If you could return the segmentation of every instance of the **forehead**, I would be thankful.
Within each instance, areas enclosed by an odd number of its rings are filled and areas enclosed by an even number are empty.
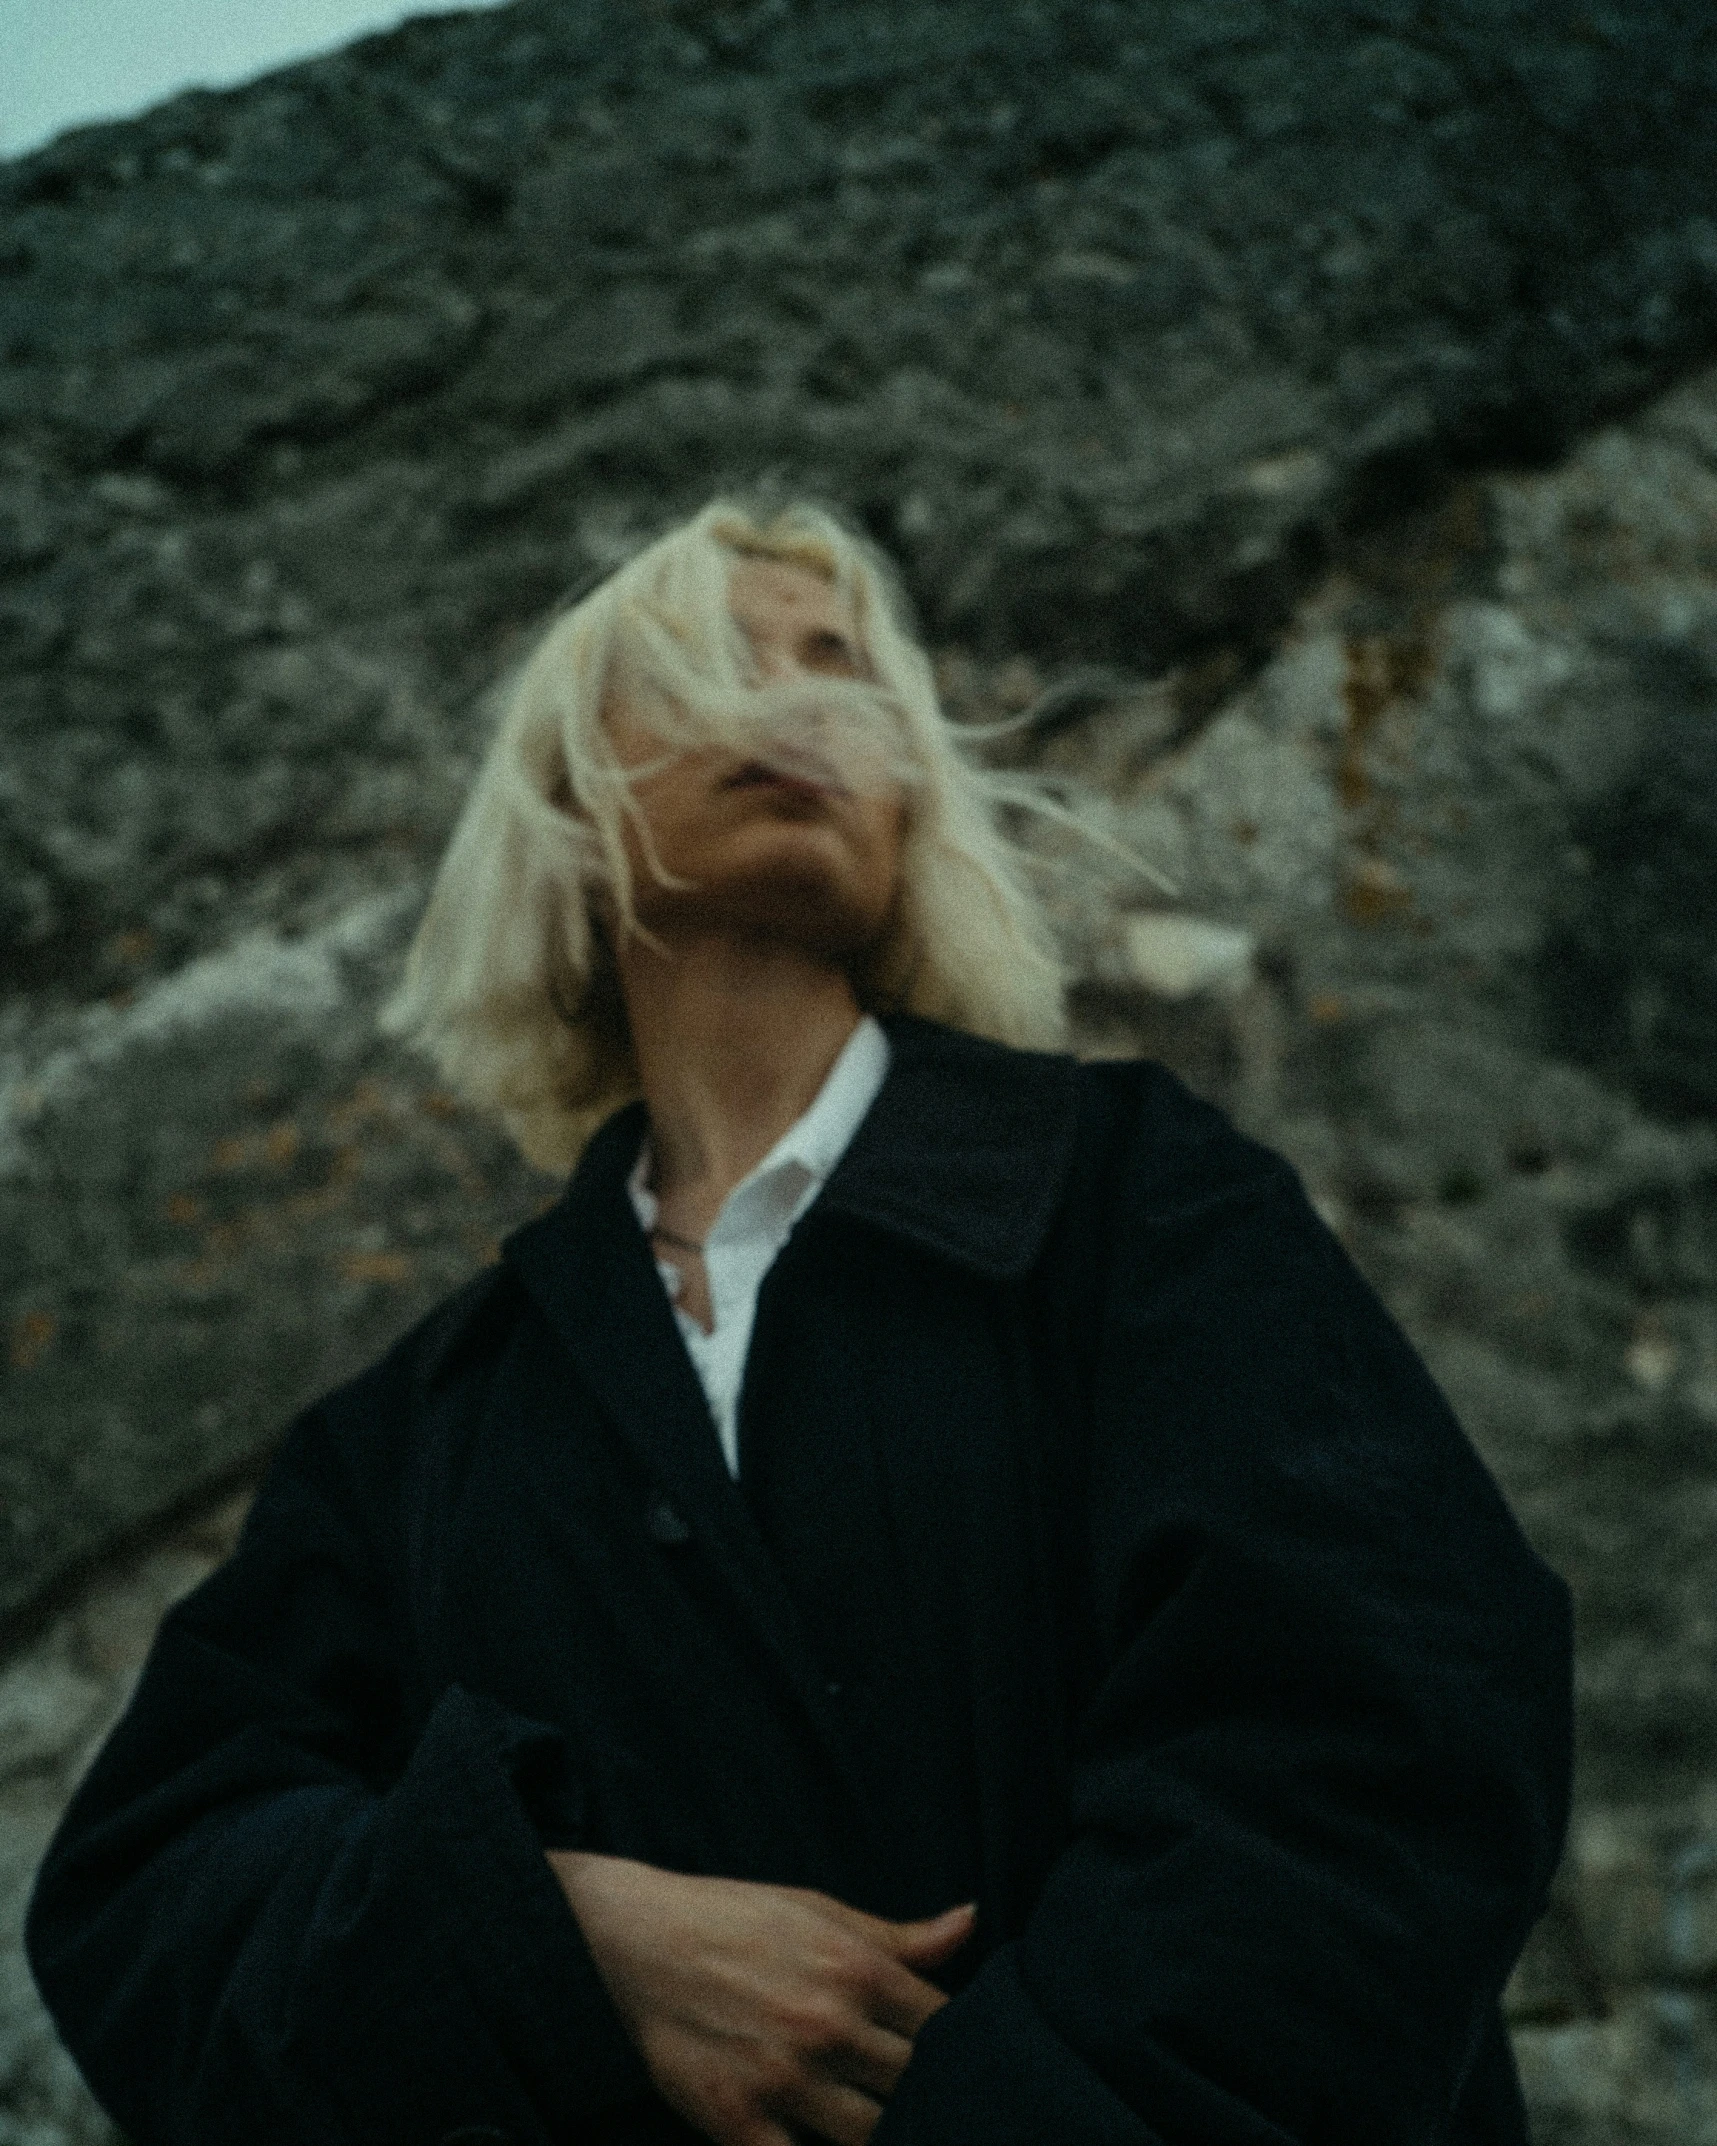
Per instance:
[[[729,577],[729,605],[735,621],[750,634],[830,628],[857,639],[857,622],[851,602],[830,580],[810,567],[786,561],[742,555],[736,558]]]

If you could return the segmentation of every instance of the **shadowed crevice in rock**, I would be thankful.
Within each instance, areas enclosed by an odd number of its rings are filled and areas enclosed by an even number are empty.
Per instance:
[[[1565,919],[1546,943],[1541,971],[1551,1046],[1603,1069],[1635,1090],[1651,1109],[1676,1117],[1717,1115],[1717,648],[1708,651],[1679,643],[1647,644],[1624,653],[1634,692],[1654,713],[1637,766],[1626,781],[1583,813],[1574,828],[1579,864]]]

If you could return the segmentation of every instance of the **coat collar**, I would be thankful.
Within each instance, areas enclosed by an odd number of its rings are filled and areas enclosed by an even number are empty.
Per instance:
[[[634,1102],[611,1117],[591,1140],[562,1199],[506,1241],[505,1258],[634,1453],[742,1604],[837,1758],[844,1738],[783,1582],[724,1463],[703,1395],[628,1197],[626,1181],[645,1129],[644,1106]],[[886,1023],[893,1054],[883,1087],[812,1210],[845,1214],[994,1280],[1021,1278],[1037,1258],[1071,1165],[1077,1103],[1076,1073],[1072,1060],[1009,1050],[918,1019],[894,1018]]]
[[[1076,1066],[1064,1056],[1014,1050],[922,1019],[894,1015],[883,1022],[892,1048],[889,1071],[874,1102],[818,1199],[821,1210],[849,1215],[993,1280],[1019,1279],[1036,1260],[1066,1182],[1074,1145],[1078,1101]],[[621,1215],[632,1221],[625,1186],[647,1123],[642,1104],[633,1102],[606,1121],[587,1147],[564,1196],[543,1216],[509,1239],[507,1254],[524,1275],[556,1273],[555,1295],[564,1302],[574,1273],[611,1283],[618,1236],[638,1257],[621,1261],[649,1270],[649,1257],[635,1231],[616,1228]]]
[[[899,1236],[993,1280],[1019,1279],[1034,1264],[1064,1189],[1073,1153],[1077,1108],[1076,1067],[1067,1057],[1018,1051],[916,1018],[896,1015],[884,1023],[893,1053],[888,1077],[818,1203]]]
[[[812,1210],[852,1217],[996,1281],[1023,1278],[1039,1254],[1071,1166],[1078,1104],[1076,1067],[1069,1058],[1012,1050],[921,1019],[899,1016],[887,1020],[892,1059],[883,1086]],[[735,1534],[744,1515],[709,1425],[707,1406],[627,1195],[626,1182],[647,1123],[637,1101],[616,1112],[592,1138],[565,1193],[547,1212],[506,1240],[505,1258],[639,1453],[675,1497],[710,1514],[727,1535],[730,1556],[750,1562]]]

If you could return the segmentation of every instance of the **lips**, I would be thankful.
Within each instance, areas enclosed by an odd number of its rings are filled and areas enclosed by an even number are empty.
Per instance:
[[[748,760],[723,782],[723,787],[732,789],[764,787],[808,795],[846,795],[846,786],[839,781],[831,767],[815,755],[796,750],[782,753],[777,760]]]
[[[790,779],[759,762],[747,763],[725,780],[722,787],[733,789],[766,786],[787,786]],[[802,783],[792,783],[792,787],[811,787]]]

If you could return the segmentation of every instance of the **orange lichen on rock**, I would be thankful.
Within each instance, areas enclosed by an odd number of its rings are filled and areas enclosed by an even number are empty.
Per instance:
[[[395,1285],[406,1282],[412,1275],[412,1262],[408,1254],[382,1250],[351,1250],[341,1254],[338,1261],[339,1272],[344,1280],[354,1283],[376,1283]]]
[[[1404,918],[1412,906],[1412,892],[1388,865],[1375,856],[1359,858],[1342,889],[1341,899],[1344,911],[1351,921],[1362,926],[1372,926],[1388,921]]]
[[[14,1370],[27,1371],[33,1368],[51,1344],[58,1330],[58,1320],[51,1314],[38,1309],[20,1315],[13,1325],[8,1348],[8,1361]]]
[[[271,1126],[264,1138],[263,1151],[268,1163],[277,1168],[287,1168],[296,1157],[301,1145],[301,1134],[297,1125],[290,1119],[284,1119]]]
[[[1370,801],[1372,786],[1366,763],[1366,749],[1382,716],[1396,701],[1422,694],[1436,672],[1436,654],[1433,637],[1427,627],[1416,625],[1403,632],[1356,637],[1347,641],[1343,691],[1347,725],[1334,777],[1338,802],[1351,811]]]

